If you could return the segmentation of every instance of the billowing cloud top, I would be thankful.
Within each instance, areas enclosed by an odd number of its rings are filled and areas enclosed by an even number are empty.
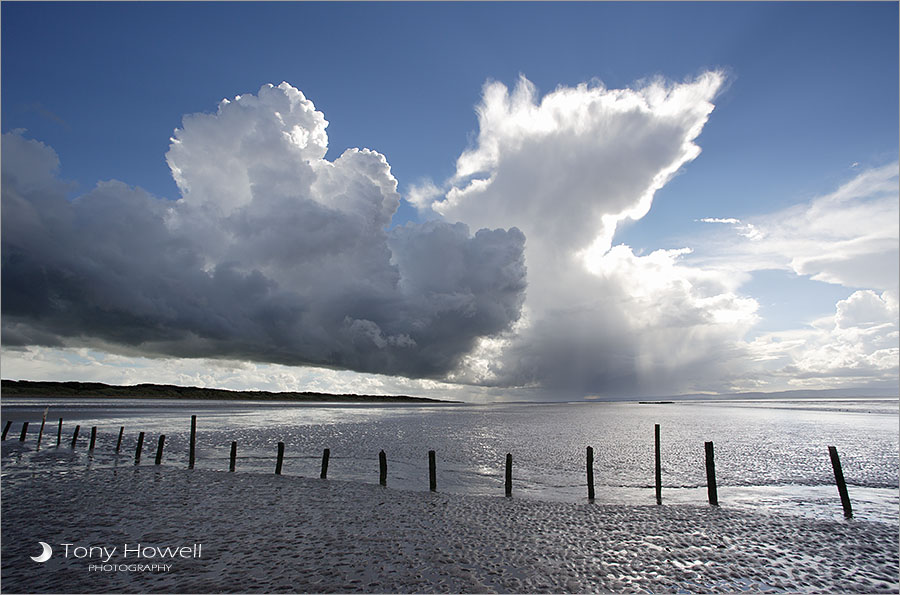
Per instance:
[[[457,171],[445,200],[434,203],[434,209],[447,217],[487,227],[498,221],[514,221],[532,242],[538,238],[548,238],[543,248],[560,252],[583,249],[599,239],[605,252],[610,246],[617,222],[625,218],[639,219],[648,212],[655,192],[685,163],[697,157],[701,151],[694,142],[713,109],[712,100],[724,81],[720,73],[710,72],[689,83],[669,85],[657,80],[636,89],[609,90],[599,84],[557,89],[539,99],[533,85],[523,76],[512,93],[500,82],[487,83],[479,109],[479,133],[475,146],[461,154],[457,162]]]
[[[691,81],[671,84],[658,79],[632,89],[608,89],[599,84],[557,89],[539,99],[534,86],[523,77],[511,93],[502,83],[487,83],[478,110],[480,129],[475,145],[461,155],[443,197],[433,201],[430,207],[447,218],[479,226],[493,226],[502,220],[521,229],[528,239],[526,250],[529,284],[526,314],[513,333],[479,343],[458,378],[490,384],[547,387],[561,393],[614,395],[678,391],[701,385],[727,387],[736,342],[755,320],[756,302],[736,295],[736,280],[685,267],[678,262],[688,250],[658,251],[644,257],[633,254],[628,246],[611,246],[618,222],[645,216],[655,193],[684,165],[700,155],[696,140],[714,107],[712,101],[725,80],[720,72],[708,72]]]
[[[312,364],[415,377],[441,377],[454,368],[479,338],[507,331],[519,317],[525,289],[524,235],[516,229],[484,229],[472,235],[467,225],[433,222],[385,231],[399,203],[397,184],[383,155],[369,150],[349,149],[333,162],[326,160],[326,119],[300,91],[284,83],[263,86],[258,93],[221,101],[216,113],[188,115],[174,135],[166,158],[183,197],[176,201],[163,200],[116,181],[100,183],[89,193],[67,201],[68,186],[57,178],[58,159],[53,150],[17,131],[3,135],[2,212],[3,341],[5,345],[91,345],[114,351],[194,357],[227,357],[292,364]]]

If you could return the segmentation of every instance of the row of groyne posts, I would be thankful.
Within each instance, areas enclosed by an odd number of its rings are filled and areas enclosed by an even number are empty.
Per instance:
[[[836,482],[845,517],[852,518],[852,509],[837,449],[833,446],[828,446],[829,453]],[[705,442],[705,462],[709,505],[718,506],[718,501],[713,442]],[[660,425],[655,423],[655,491],[657,504],[662,505],[662,483]],[[593,466],[594,454],[592,446],[587,446],[586,451],[586,468],[588,499],[592,502],[595,498]],[[188,468],[193,470],[195,461],[196,431],[196,415],[191,415]],[[513,461],[512,454],[507,452],[505,466],[505,496],[512,497]],[[436,451],[428,450],[429,470],[429,491],[437,491],[436,472]],[[379,483],[384,487],[387,483],[387,456],[382,449],[379,453]],[[284,442],[278,442],[275,470],[275,474],[280,475],[282,471],[285,449]],[[322,457],[320,478],[326,480],[331,449],[325,448]],[[140,431],[137,442],[134,461],[135,465],[140,463],[145,433]],[[234,472],[236,467],[237,441],[231,441],[229,471]],[[165,439],[165,435],[159,435],[155,460],[156,465],[161,464]],[[89,451],[94,451],[98,427],[93,425],[91,432]],[[38,450],[43,436],[46,419],[46,410],[41,422],[37,443]],[[125,427],[121,425],[115,449],[116,453],[120,452]],[[75,449],[81,425],[75,425],[70,448]],[[61,446],[63,419],[59,417],[56,446]],[[25,442],[29,423],[23,422],[19,441]],[[12,421],[7,421],[2,433],[2,440],[6,440]]]

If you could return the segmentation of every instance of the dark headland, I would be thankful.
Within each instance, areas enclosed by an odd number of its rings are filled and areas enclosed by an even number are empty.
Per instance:
[[[309,392],[236,391],[232,390],[153,384],[141,384],[128,386],[112,385],[101,383],[35,381],[20,381],[3,379],[0,385],[0,393],[4,397],[131,398],[229,400],[315,402],[380,403],[419,403],[446,404],[459,402],[401,395],[396,396],[380,395],[336,394]]]

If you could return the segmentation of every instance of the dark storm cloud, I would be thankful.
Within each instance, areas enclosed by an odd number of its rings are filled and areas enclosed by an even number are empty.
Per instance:
[[[385,231],[400,200],[385,157],[373,151],[350,149],[333,162],[323,159],[328,146],[324,118],[298,90],[284,84],[221,103],[217,113],[187,116],[166,157],[183,197],[177,201],[163,200],[116,181],[100,183],[89,193],[68,201],[70,186],[57,178],[58,158],[53,150],[17,131],[3,135],[2,220],[3,341],[5,345],[101,345],[149,355],[244,358],[264,362],[325,365],[360,371],[438,378],[453,369],[479,338],[506,331],[519,316],[525,292],[524,237],[517,229],[471,232],[466,225],[433,222]]]

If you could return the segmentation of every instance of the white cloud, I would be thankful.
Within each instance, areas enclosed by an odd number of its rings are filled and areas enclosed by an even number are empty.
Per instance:
[[[411,204],[416,207],[419,212],[428,215],[431,211],[431,206],[434,200],[443,195],[443,191],[435,185],[432,180],[424,180],[417,184],[411,184],[407,191],[406,200]]]
[[[478,112],[480,127],[476,143],[461,155],[444,200],[435,201],[430,207],[447,218],[478,226],[514,225],[525,233],[528,288],[524,315],[511,331],[482,341],[451,378],[487,384],[547,387],[554,395],[661,393],[727,387],[742,353],[739,340],[756,319],[756,301],[736,294],[741,277],[696,269],[680,264],[686,250],[660,250],[645,256],[635,255],[628,246],[611,246],[614,231],[623,218],[640,219],[649,209],[655,192],[701,151],[694,142],[713,109],[712,101],[723,81],[722,74],[711,72],[682,84],[670,84],[657,80],[636,89],[609,90],[599,85],[560,88],[540,98],[533,85],[523,78],[512,92],[500,83],[487,83]]]
[[[757,361],[766,364],[765,375],[757,371],[757,376],[768,378],[770,383],[797,388],[828,388],[870,385],[896,386],[900,361],[900,315],[896,292],[886,291],[879,294],[870,290],[859,290],[837,303],[835,314],[815,322],[810,328],[769,333],[759,336],[749,344],[749,351]]]
[[[713,108],[712,100],[724,80],[722,74],[710,72],[689,83],[669,85],[657,80],[637,89],[609,90],[599,85],[557,89],[538,100],[536,88],[523,77],[511,94],[502,83],[487,83],[478,111],[479,131],[475,146],[464,152],[457,161],[457,171],[444,201],[436,202],[432,207],[449,219],[464,221],[475,227],[496,227],[501,220],[522,230],[531,243],[542,242],[542,247],[560,255],[587,248],[599,239],[608,250],[617,223],[626,218],[640,218],[649,210],[653,195],[680,167],[698,155],[701,149],[694,143]]]
[[[704,218],[699,220],[700,222],[709,223],[717,223],[734,225],[740,223],[740,220],[735,218]]]
[[[640,89],[608,90],[599,86],[557,90],[541,98],[524,78],[512,93],[498,83],[488,84],[478,110],[480,129],[476,144],[461,155],[444,201],[435,201],[431,207],[448,218],[478,225],[514,225],[525,231],[529,287],[523,317],[506,333],[481,341],[453,377],[462,381],[501,385],[543,386],[556,393],[636,394],[790,388],[815,377],[822,388],[897,379],[896,332],[884,310],[873,307],[881,322],[863,330],[857,325],[844,327],[846,304],[825,328],[799,329],[746,342],[745,337],[758,320],[758,302],[740,291],[756,269],[782,268],[820,280],[877,290],[882,301],[896,294],[898,236],[897,164],[863,172],[832,194],[778,213],[741,220],[733,217],[705,218],[701,222],[726,225],[736,233],[716,244],[701,241],[696,254],[689,248],[636,255],[627,245],[611,246],[616,227],[624,218],[640,219],[649,209],[654,192],[700,151],[694,142],[709,115],[722,76],[711,72],[694,81],[666,86],[658,81]],[[849,299],[857,313],[860,296],[874,297],[871,291]]]
[[[696,262],[706,266],[729,267],[747,271],[767,269],[784,269],[817,280],[849,287],[897,291],[900,271],[900,191],[898,187],[898,163],[863,171],[832,193],[777,212],[753,217],[746,221],[732,224],[739,234],[752,241],[748,242],[725,237],[702,248]],[[712,221],[732,223],[730,219]]]
[[[733,226],[737,229],[739,234],[750,239],[758,239],[764,236],[762,233],[757,227],[750,223],[746,223],[736,218],[702,218],[698,222],[718,224],[724,224]]]
[[[898,186],[898,163],[862,171],[834,192],[774,213],[752,217],[753,224],[731,219],[703,220],[732,225],[740,237],[724,236],[710,242],[700,242],[699,255],[691,265],[744,274],[766,269],[782,269],[817,280],[859,290],[835,304],[835,314],[814,322],[811,326],[766,333],[752,340],[747,347],[754,361],[763,364],[763,368],[750,368],[737,384],[743,388],[777,387],[834,388],[879,383],[897,384],[900,365],[897,299],[900,262],[900,191]],[[754,234],[743,233],[751,226]]]
[[[898,257],[898,243],[900,239],[900,201],[898,197],[898,164],[894,163],[880,168],[865,171],[831,194],[815,200],[809,204],[777,214],[760,222],[760,227],[766,230],[767,242],[780,252],[791,257],[790,266],[797,274],[811,275],[813,279],[854,287],[897,290],[900,265]]]

